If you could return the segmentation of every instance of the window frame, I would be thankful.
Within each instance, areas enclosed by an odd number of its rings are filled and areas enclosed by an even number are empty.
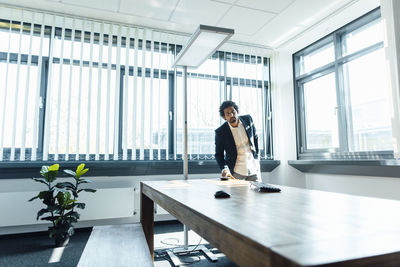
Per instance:
[[[297,52],[292,54],[295,110],[296,134],[296,139],[297,159],[302,160],[320,159],[324,160],[333,159],[343,159],[347,160],[358,159],[393,159],[393,151],[391,150],[349,152],[349,146],[350,138],[348,134],[348,127],[350,127],[351,122],[346,119],[350,115],[346,109],[347,102],[345,102],[348,98],[344,95],[350,92],[345,91],[345,84],[343,72],[343,67],[346,63],[383,48],[383,41],[378,43],[373,44],[349,54],[343,56],[342,51],[342,40],[345,35],[366,25],[382,17],[379,7],[358,18]],[[306,128],[304,109],[305,104],[304,99],[304,83],[333,72],[335,76],[336,91],[338,111],[338,124],[339,148],[334,150],[330,149],[307,149],[306,136]],[[302,56],[317,50],[330,42],[333,42],[335,55],[335,60],[317,68],[300,75],[300,59]]]

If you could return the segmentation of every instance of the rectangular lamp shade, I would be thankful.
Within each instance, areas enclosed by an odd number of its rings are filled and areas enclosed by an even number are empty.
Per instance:
[[[190,68],[197,68],[208,58],[224,43],[234,34],[234,30],[230,29],[210,26],[200,25],[195,32],[191,37],[188,42],[180,52],[176,58],[173,67],[180,66],[186,66]]]

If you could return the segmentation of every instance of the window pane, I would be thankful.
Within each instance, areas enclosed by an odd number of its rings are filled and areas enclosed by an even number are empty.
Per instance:
[[[257,57],[252,55],[239,54],[231,53],[225,53],[227,70],[227,77],[244,77],[248,79],[255,79],[262,80],[262,75],[263,66],[261,63],[261,57]]]
[[[22,54],[29,54],[30,49],[32,55],[40,55],[40,47],[41,39],[40,37],[41,29],[39,25],[34,26],[34,29],[32,37],[30,35],[31,28],[31,24],[24,24],[24,29],[20,35],[20,23],[13,23],[11,33],[9,27],[9,21],[3,21],[2,19],[2,23],[0,26],[0,40],[2,40],[0,43],[0,52],[7,52],[8,48],[9,40],[10,42],[10,53],[18,53],[20,49]],[[42,41],[42,56],[48,56],[49,44],[49,35],[44,33],[44,37]],[[21,48],[19,42],[21,38]]]
[[[344,65],[344,71],[347,76],[346,82],[350,97],[350,108],[348,121],[350,125],[349,129],[350,151],[365,151],[388,150],[392,149],[391,139],[392,137],[390,115],[390,106],[388,88],[385,70],[385,58],[383,48],[352,61]]]
[[[4,131],[3,142],[3,146],[10,148],[13,144],[13,138],[14,140],[14,147],[19,148],[23,145],[27,148],[33,148],[33,133],[35,126],[35,122],[38,122],[37,117],[35,121],[35,105],[38,93],[37,83],[38,67],[31,65],[28,74],[28,66],[24,65],[10,64],[9,63],[7,71],[7,64],[3,62],[0,62],[0,134]],[[35,140],[35,146],[37,146],[37,140]],[[2,125],[4,125],[4,129],[1,129]],[[36,114],[38,117],[38,113],[36,109]],[[6,73],[9,76],[6,78]],[[14,129],[14,123],[15,125],[15,132]]]
[[[345,35],[344,35],[342,43],[343,49],[343,55],[347,55],[358,51],[372,45],[383,41],[383,27],[380,19],[371,22]]]
[[[128,88],[125,88],[125,96],[127,99],[122,103],[127,106],[122,110],[126,111],[126,126],[124,121],[121,130],[127,134],[127,148],[139,150],[141,145],[141,138],[144,133],[144,149],[148,149],[151,148],[155,150],[162,149],[166,149],[167,145],[167,138],[168,122],[167,118],[168,108],[168,86],[165,74],[162,79],[153,78],[153,84],[152,99],[150,99],[151,89],[150,90],[151,79],[146,76],[144,92],[142,85],[142,77],[137,77],[137,85],[135,89],[135,76],[129,76]],[[144,130],[141,126],[142,116],[144,116]],[[142,104],[142,94],[145,93],[145,102]],[[142,107],[144,110],[144,114],[142,114]],[[151,129],[151,136],[150,133],[150,127]]]
[[[266,89],[262,89],[263,84],[262,80],[265,78],[264,85],[268,84],[267,66],[266,59],[261,57],[250,55],[231,53],[226,53],[227,67],[227,76],[229,77],[228,86],[228,92],[231,91],[232,93],[231,99],[239,105],[240,114],[250,114],[253,118],[259,139],[258,143],[259,145],[261,158],[265,158],[266,154],[264,140],[264,135],[268,136],[268,134],[263,132],[265,124],[263,122],[266,118],[264,111],[267,110],[263,106],[263,99],[266,99]]]
[[[333,72],[329,74],[308,82],[304,83],[304,91],[306,134],[306,149],[323,149],[336,148],[339,146],[337,113],[337,106],[335,82],[335,76]]]
[[[311,71],[327,64],[335,60],[334,48],[333,43],[330,43],[318,49],[311,52],[300,57],[300,75]]]
[[[232,100],[238,104],[240,113],[238,114],[241,115],[248,114],[252,116],[257,132],[259,139],[258,143],[261,150],[264,146],[263,129],[263,123],[262,125],[263,120],[262,95],[262,88],[239,86],[233,86],[232,91]]]
[[[49,153],[67,154],[96,154],[96,149],[97,139],[100,139],[99,146],[99,154],[105,154],[107,145],[109,154],[113,154],[114,136],[114,129],[117,125],[114,120],[115,104],[115,83],[116,71],[112,69],[108,78],[108,69],[102,69],[101,74],[101,84],[99,89],[98,82],[98,68],[93,68],[92,73],[91,86],[89,91],[89,76],[90,68],[84,66],[81,71],[79,65],[72,66],[72,72],[70,75],[70,65],[53,64],[52,86],[49,93],[51,99],[50,104],[51,112],[49,120],[50,124],[50,132]],[[71,87],[69,83],[69,76],[72,74]],[[62,82],[58,81],[62,70]],[[108,80],[110,80],[110,87],[108,90]],[[87,108],[90,100],[90,110]],[[106,140],[107,131],[108,129],[108,140]],[[79,82],[82,76],[81,85]]]
[[[219,62],[220,62],[217,57],[217,55],[216,55],[212,58],[210,58],[208,59],[196,69],[196,72],[199,73],[211,75],[218,75],[219,73]]]
[[[188,117],[188,154],[190,154],[192,158],[205,158],[204,154],[209,154],[213,155],[215,153],[214,136],[214,130],[220,126],[220,119],[218,109],[221,102],[219,91],[220,89],[220,82],[217,80],[212,80],[196,77],[188,77],[188,99],[187,103]],[[182,130],[183,126],[182,115],[182,109],[183,81],[182,77],[178,77],[177,100],[177,112],[178,116],[177,125],[177,154],[182,154]]]

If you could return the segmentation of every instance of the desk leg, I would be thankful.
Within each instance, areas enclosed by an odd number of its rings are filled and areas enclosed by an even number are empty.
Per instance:
[[[152,200],[142,193],[141,194],[141,210],[140,219],[147,242],[152,259],[154,262],[154,203]]]

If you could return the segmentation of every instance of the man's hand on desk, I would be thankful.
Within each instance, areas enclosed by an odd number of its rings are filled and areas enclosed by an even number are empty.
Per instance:
[[[222,174],[221,172],[222,177],[230,177],[227,175],[231,175],[230,171],[228,167],[228,166],[225,165],[223,171],[222,169]]]
[[[232,179],[237,179],[233,177],[228,167],[229,166],[225,166],[221,173],[222,177],[228,177]]]

